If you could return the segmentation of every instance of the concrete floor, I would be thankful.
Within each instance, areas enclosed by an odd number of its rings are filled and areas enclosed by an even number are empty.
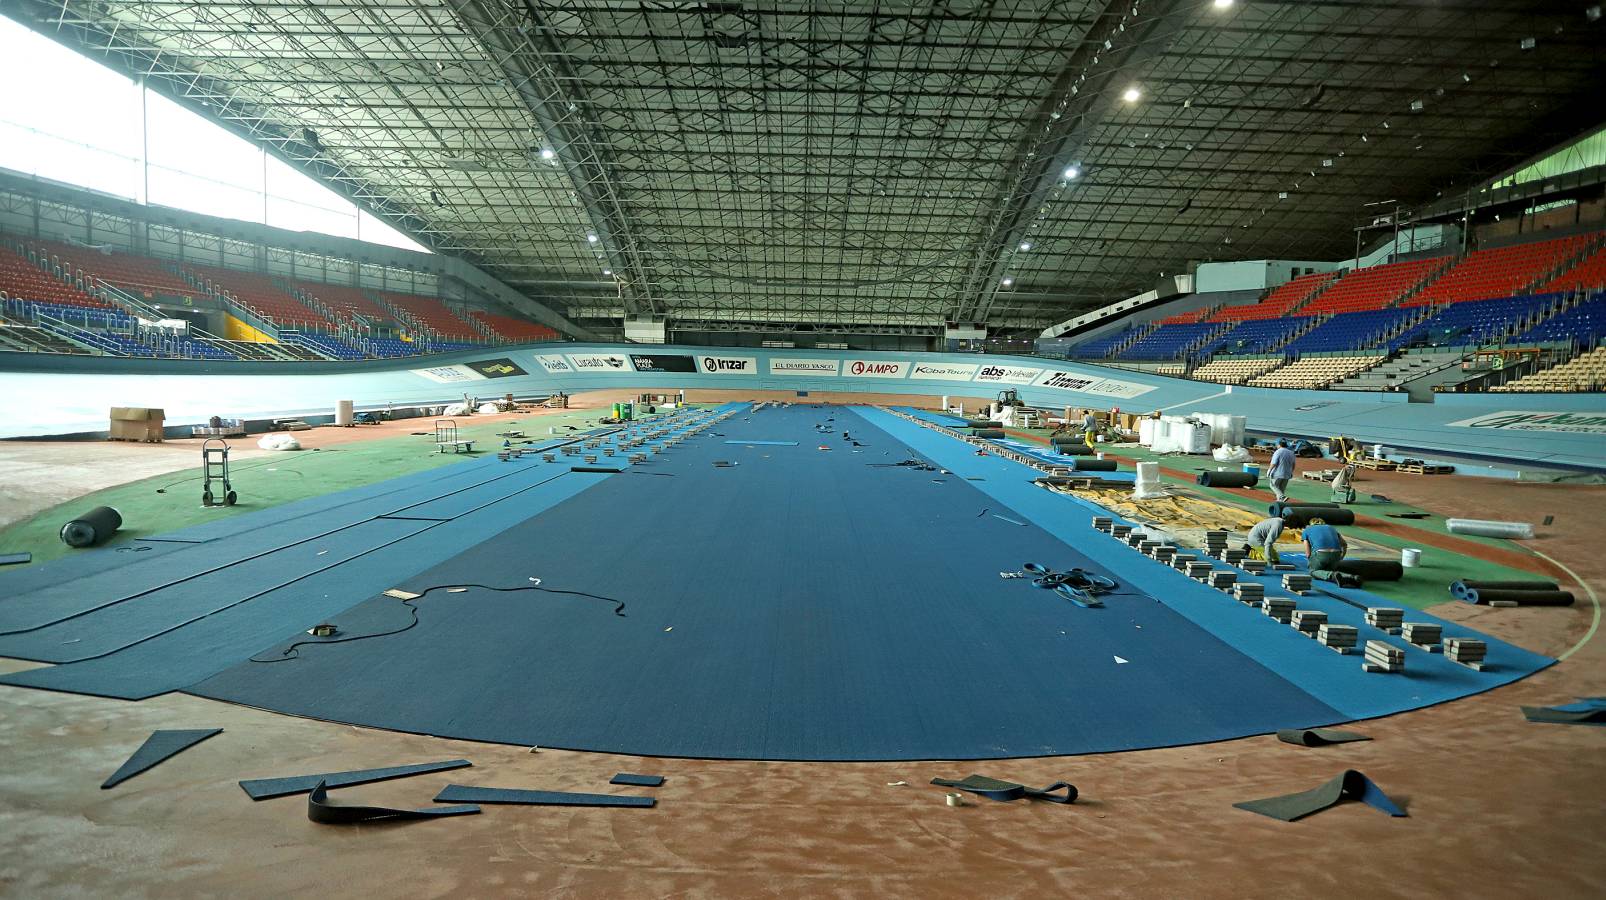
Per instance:
[[[1599,609],[1583,599],[1571,610],[1490,610],[1449,603],[1432,609],[1543,653],[1573,655],[1545,672],[1484,695],[1353,726],[1376,740],[1324,749],[1293,748],[1270,737],[1129,753],[988,763],[815,764],[649,759],[457,742],[306,720],[174,694],[135,704],[0,686],[0,896],[280,896],[299,891],[434,896],[462,895],[633,896],[1204,897],[1500,896],[1597,897],[1606,894],[1606,863],[1597,846],[1606,818],[1606,755],[1601,728],[1527,724],[1516,707],[1606,694],[1606,641],[1588,636]],[[337,829],[308,822],[302,796],[252,803],[234,783],[244,778],[382,766],[460,757],[474,761],[469,769],[342,790],[340,801],[423,806],[444,783],[646,794],[605,784],[618,770],[666,775],[655,810],[487,807],[481,816]],[[1606,560],[1597,551],[1606,491],[1443,477],[1387,486],[1389,493],[1443,513],[1529,519],[1567,499],[1565,528],[1546,532],[1542,547],[1592,585],[1606,584]],[[1347,767],[1361,769],[1411,812],[1400,820],[1352,803],[1290,825],[1233,809],[1231,803],[1314,787]],[[1035,784],[1071,780],[1083,794],[1075,806],[978,801],[951,809],[928,780],[974,772]],[[97,786],[156,728],[224,727],[225,733],[108,792]],[[56,476],[83,491],[106,470]]]

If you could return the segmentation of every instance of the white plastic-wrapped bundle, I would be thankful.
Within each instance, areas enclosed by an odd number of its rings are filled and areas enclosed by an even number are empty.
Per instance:
[[[1139,444],[1146,447],[1152,447],[1156,439],[1158,425],[1159,421],[1151,418],[1139,419]]]
[[[1241,446],[1227,444],[1212,451],[1212,456],[1216,461],[1226,463],[1239,463],[1251,461],[1252,457],[1246,449]]]
[[[479,406],[477,413],[483,415],[493,415],[500,412],[500,408],[494,403],[484,403]]]
[[[1530,523],[1488,520],[1480,520],[1452,518],[1447,520],[1446,527],[1450,533],[1499,538],[1522,539],[1530,539],[1534,537],[1533,527]]]
[[[1136,466],[1137,471],[1134,487],[1133,497],[1140,500],[1164,495],[1166,491],[1161,479],[1158,462],[1139,462]]]
[[[465,403],[459,402],[447,406],[438,414],[445,416],[460,416],[469,414],[469,406]]]
[[[293,451],[302,449],[300,443],[294,436],[284,433],[270,433],[262,437],[257,443],[260,449],[275,451]]]

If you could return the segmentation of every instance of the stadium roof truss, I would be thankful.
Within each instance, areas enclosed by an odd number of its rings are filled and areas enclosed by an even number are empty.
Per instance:
[[[1589,3],[1450,0],[1241,0],[1221,10],[1210,0],[831,2],[674,2],[670,0],[213,0],[209,2],[9,0],[0,8],[36,30],[149,84],[266,146],[438,252],[460,255],[571,319],[605,326],[627,315],[662,316],[685,328],[748,330],[799,325],[867,332],[935,333],[945,321],[989,321],[996,331],[1031,330],[1139,290],[1202,259],[1342,259],[1366,201],[1422,201],[1465,188],[1597,123],[1606,43]]]

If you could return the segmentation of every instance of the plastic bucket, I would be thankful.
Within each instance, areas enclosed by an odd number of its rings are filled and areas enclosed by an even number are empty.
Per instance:
[[[1245,463],[1242,468],[1242,471],[1246,474],[1252,475],[1258,478],[1260,474],[1260,469],[1257,464]]]
[[[1401,558],[1401,565],[1407,568],[1416,567],[1420,565],[1421,550],[1414,548],[1403,548]]]

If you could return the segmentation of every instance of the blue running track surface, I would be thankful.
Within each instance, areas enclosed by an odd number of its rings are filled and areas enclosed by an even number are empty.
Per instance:
[[[1035,472],[880,410],[790,406],[753,411],[741,404],[733,416],[621,475],[568,472],[570,462],[473,462],[346,493],[346,502],[305,501],[247,528],[197,530],[114,571],[98,562],[57,585],[34,584],[0,606],[0,653],[61,664],[0,677],[0,682],[134,699],[174,690],[310,717],[464,739],[645,755],[780,760],[985,759],[1110,751],[1191,743],[1327,725],[1435,703],[1519,679],[1551,661],[1489,638],[1490,669],[1478,673],[1411,649],[1405,676],[1364,675],[1358,656],[1342,656],[1089,528],[1094,508],[1030,484]],[[1101,608],[1081,608],[1020,578],[1000,578],[1030,560],[1060,572],[1078,566],[1120,582]],[[1300,607],[1327,609],[1333,622],[1360,623],[1360,610],[1330,597],[1301,598]],[[815,430],[831,416],[865,446]],[[326,643],[303,633],[323,620],[341,631]],[[406,601],[380,593],[390,587],[421,595]],[[1446,622],[1445,634],[1483,637]],[[931,469],[896,464],[915,457]]]

